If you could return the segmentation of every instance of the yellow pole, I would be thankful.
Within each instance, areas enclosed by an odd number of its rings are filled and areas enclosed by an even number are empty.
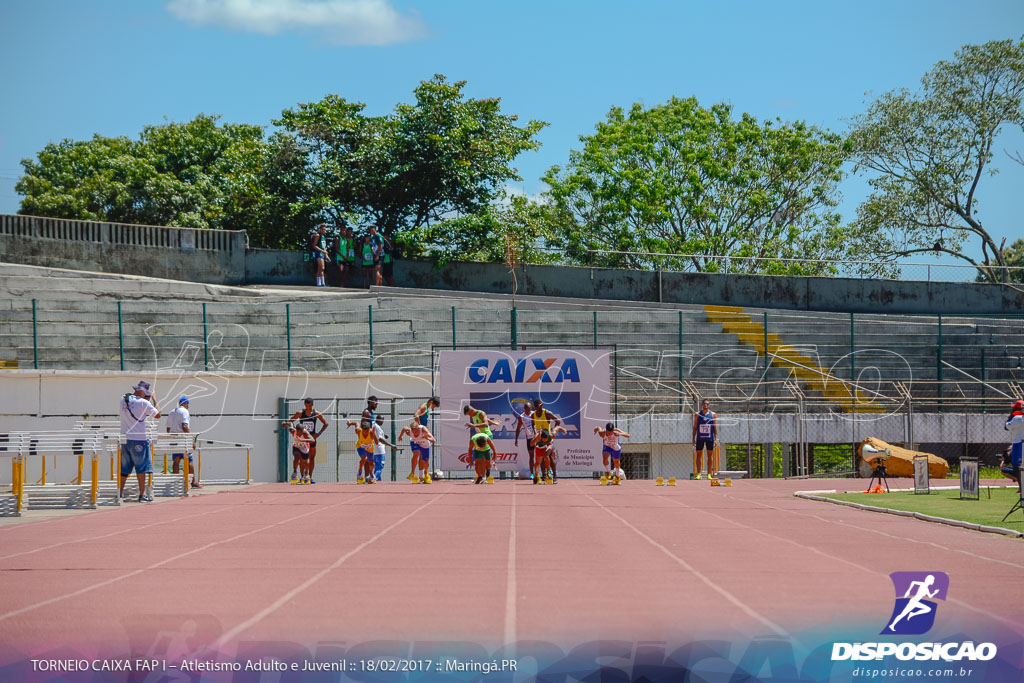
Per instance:
[[[183,458],[183,466],[184,488],[184,495],[188,496],[189,488],[189,461],[186,453],[186,457]]]
[[[247,469],[246,480],[247,484],[251,479],[250,466],[250,449],[246,448],[246,467]]]
[[[197,457],[197,465],[196,469],[195,478],[197,483],[201,483],[202,456],[201,451],[201,445],[197,445],[196,449]]]
[[[91,478],[90,495],[92,507],[96,507],[97,503],[98,491],[99,463],[99,457],[98,453],[93,453],[91,464]]]
[[[12,470],[12,493],[16,495],[17,493],[17,456],[11,458]]]
[[[84,454],[80,454],[78,457],[78,475],[75,483],[79,485],[83,484],[84,457]]]
[[[116,477],[115,468],[115,456],[112,454],[110,463],[111,471],[110,477],[111,481],[117,481]],[[121,448],[119,444],[116,450],[116,457],[117,467],[120,467],[121,453]]]
[[[41,478],[38,483],[44,485],[46,484],[46,463],[45,454],[42,457],[42,474]]]
[[[163,474],[168,474],[168,467],[167,456],[165,453],[163,456]]]
[[[19,513],[23,508],[23,497],[24,475],[25,477],[24,468],[25,464],[20,455],[16,457],[16,476],[15,481],[17,501],[17,509]]]

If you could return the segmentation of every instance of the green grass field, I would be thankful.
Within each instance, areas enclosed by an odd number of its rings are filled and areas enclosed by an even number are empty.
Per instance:
[[[880,507],[914,512],[989,526],[1000,527],[1024,532],[1024,512],[1017,510],[1004,522],[1000,521],[1018,499],[1018,490],[1014,488],[987,489],[982,486],[980,500],[959,500],[959,489],[933,490],[927,495],[915,495],[912,490],[879,494],[855,493],[823,494],[823,497]]]

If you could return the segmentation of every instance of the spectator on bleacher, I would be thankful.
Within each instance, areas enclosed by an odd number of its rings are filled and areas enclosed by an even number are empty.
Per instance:
[[[394,246],[387,238],[382,236],[383,251],[381,272],[384,280],[389,287],[394,287],[394,258],[396,255]],[[380,281],[378,284],[382,284]]]
[[[361,246],[359,251],[361,258],[362,288],[368,288],[373,280],[375,268],[374,263],[374,254],[370,236],[366,234],[363,238]]]
[[[382,271],[385,239],[378,233],[377,228],[371,225],[369,232],[370,242],[373,254],[373,284],[379,286],[383,284]]]
[[[349,287],[354,287],[356,274],[358,268],[357,253],[357,241],[352,228],[349,227],[344,229],[346,249],[345,259],[346,267],[346,278],[342,285]]]
[[[152,473],[152,463],[149,442],[146,431],[146,420],[150,417],[159,419],[161,414],[155,398],[152,393],[148,382],[141,381],[133,387],[133,393],[123,395],[120,405],[121,433],[124,443],[121,453],[119,489],[119,497],[124,498],[124,489],[127,478],[134,470],[137,475],[139,490],[138,502],[152,502],[153,498],[146,489],[146,475]]]
[[[1010,453],[1011,469],[1019,475],[1019,471],[1022,466],[1022,454],[1024,454],[1024,400],[1018,400],[1012,406],[1010,415],[1004,426],[1005,429],[1010,432]]]
[[[317,231],[310,236],[310,247],[311,255],[314,260],[316,268],[316,286],[321,287],[326,287],[325,272],[325,267],[330,255],[327,250],[326,227],[326,223],[321,223],[318,227]]]
[[[190,415],[189,411],[190,403],[187,396],[180,396],[178,407],[167,416],[167,433],[178,434],[190,434]],[[197,480],[192,453],[181,452],[172,454],[172,474],[178,474],[183,458],[187,456],[191,475],[191,486],[195,488],[203,488],[202,484]]]

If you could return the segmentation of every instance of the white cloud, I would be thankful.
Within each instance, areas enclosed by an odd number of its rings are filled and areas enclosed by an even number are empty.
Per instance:
[[[217,26],[229,29],[271,35],[291,31],[321,34],[332,43],[344,45],[387,45],[415,40],[428,35],[427,26],[416,14],[402,14],[394,8],[389,0],[173,0],[164,7],[177,18],[199,25]]]

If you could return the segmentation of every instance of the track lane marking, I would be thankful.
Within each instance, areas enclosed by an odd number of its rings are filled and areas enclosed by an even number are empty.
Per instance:
[[[332,571],[338,568],[354,555],[372,544],[403,523],[446,495],[449,491],[445,491],[386,527],[375,535],[344,554],[329,566],[314,574],[301,584],[284,594],[262,610],[225,633],[209,647],[218,650],[242,633],[258,623],[284,605]]]
[[[645,540],[695,576],[701,581],[747,615],[763,624],[777,635],[792,638],[790,634],[784,629],[748,606],[727,590],[723,588],[683,559],[636,527],[586,492],[580,492],[609,514],[617,519]],[[579,488],[578,484],[574,483],[575,487]]]
[[[60,601],[78,596],[152,570],[169,563],[209,549],[215,546],[249,536],[274,527],[352,502],[364,497],[369,494],[360,494],[354,497],[323,508],[318,507],[310,511],[252,530],[187,551],[153,564],[145,568],[135,570],[69,593],[64,594],[9,612],[0,615],[0,622],[8,619]]]
[[[709,511],[670,499],[673,502],[684,507],[706,513],[737,525],[757,532],[769,537],[785,541],[866,572],[888,578],[888,574],[812,547],[804,545],[797,541],[751,527]],[[773,510],[817,519],[825,523],[840,525],[862,530],[875,532],[875,529],[867,529],[843,522],[826,519],[817,515],[791,511],[754,500],[740,496],[725,494],[725,497],[731,498]],[[974,612],[1024,631],[1024,622],[1016,622],[1011,619],[994,614],[971,604],[955,598],[947,597],[947,601]],[[890,534],[878,532],[897,540],[912,540]],[[945,550],[952,550],[938,544],[927,542],[919,541],[917,542],[932,545]],[[974,556],[980,559],[987,559],[980,556]],[[1005,562],[1013,566],[1018,566],[1011,563]],[[1000,560],[991,560],[996,562]]]

